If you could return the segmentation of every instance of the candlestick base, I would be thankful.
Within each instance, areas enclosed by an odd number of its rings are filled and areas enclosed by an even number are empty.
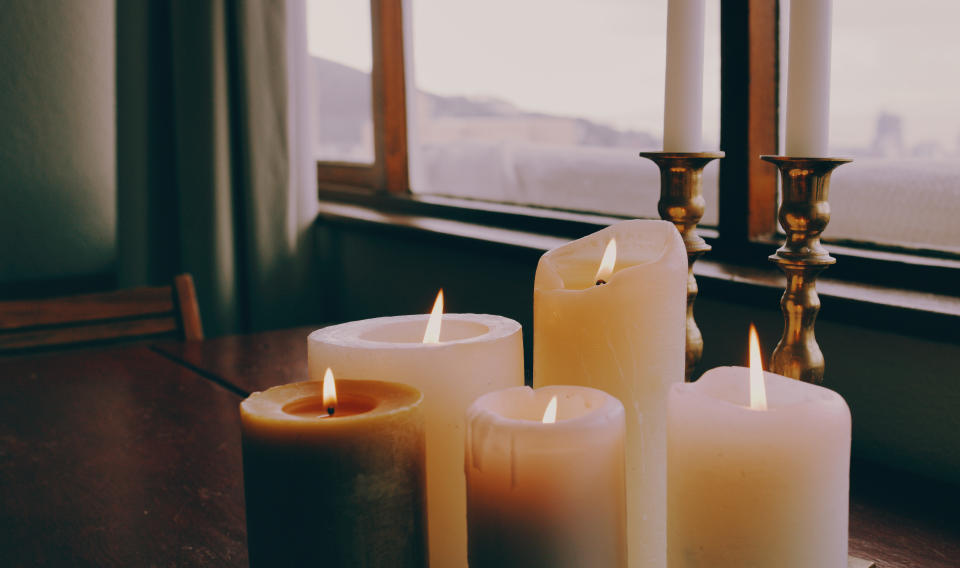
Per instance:
[[[872,561],[849,556],[848,559],[848,568],[875,568],[876,564]]]
[[[782,197],[778,215],[779,222],[786,234],[785,244],[769,257],[786,275],[786,289],[781,301],[785,325],[782,337],[771,355],[770,370],[778,374],[813,383],[822,383],[824,374],[824,359],[814,334],[814,325],[820,306],[815,284],[817,275],[836,261],[820,243],[820,236],[831,218],[828,200],[830,174],[834,168],[852,160],[839,158],[805,158],[778,156],[760,156],[778,167],[782,184]]]
[[[710,161],[724,157],[724,152],[697,152],[689,153],[667,152],[640,152],[640,156],[650,159],[659,167],[661,174],[661,184],[658,211],[661,219],[673,222],[681,235],[687,251],[688,261],[686,337],[685,380],[690,381],[693,373],[702,356],[703,348],[702,336],[694,318],[693,307],[698,290],[692,267],[695,261],[712,248],[696,232],[696,227],[704,214],[705,202],[702,193],[702,170]]]

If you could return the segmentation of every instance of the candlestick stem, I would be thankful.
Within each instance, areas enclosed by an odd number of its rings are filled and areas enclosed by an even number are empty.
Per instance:
[[[771,355],[770,370],[778,374],[811,383],[822,383],[824,374],[825,361],[814,334],[814,324],[821,305],[816,290],[816,279],[821,272],[836,261],[820,243],[820,236],[831,218],[828,197],[830,176],[833,169],[852,160],[835,158],[802,158],[778,156],[760,156],[778,167],[782,184],[782,197],[778,215],[779,222],[786,234],[785,244],[769,257],[786,275],[786,287],[781,303],[785,326],[782,337]]]
[[[690,381],[693,373],[702,356],[703,348],[702,335],[695,321],[693,307],[698,291],[697,283],[693,273],[693,263],[711,248],[696,232],[696,227],[705,212],[705,201],[702,194],[702,170],[710,161],[724,157],[724,152],[702,152],[688,153],[666,152],[643,152],[639,155],[651,160],[659,167],[661,175],[660,197],[658,203],[658,211],[661,219],[671,221],[681,234],[686,248],[688,260],[686,339],[685,378]]]

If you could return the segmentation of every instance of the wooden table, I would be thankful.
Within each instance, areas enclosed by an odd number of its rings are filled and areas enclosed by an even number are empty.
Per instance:
[[[247,562],[242,487],[238,404],[242,398],[142,345],[0,360],[0,564],[4,566],[245,566]]]
[[[0,512],[0,566],[245,566],[246,560],[238,404],[247,393],[306,377],[306,336],[315,326],[187,343],[166,341],[152,346],[120,347],[0,360]],[[957,488],[855,462],[852,484],[850,552],[875,561],[880,568],[952,568],[960,566],[960,518]]]

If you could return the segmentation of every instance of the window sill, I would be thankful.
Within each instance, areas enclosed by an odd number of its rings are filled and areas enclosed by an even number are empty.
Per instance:
[[[615,217],[432,197],[404,198],[345,191],[321,193],[318,219],[328,224],[378,231],[397,232],[421,237],[457,241],[464,245],[494,248],[507,253],[524,255],[534,264],[543,252],[620,220]],[[946,294],[822,277],[817,280],[822,306],[821,319],[945,342],[960,343],[960,298]],[[701,297],[763,308],[779,305],[784,285],[783,275],[774,266],[765,264],[765,257],[775,251],[776,245],[751,243],[749,252],[764,262],[749,265],[728,261],[729,255],[711,253],[694,265]],[[894,261],[901,255],[870,254],[866,262]],[[949,270],[951,261],[933,260],[934,269]],[[702,228],[701,232],[709,241],[716,238],[716,231]],[[840,265],[845,259],[837,254]],[[921,270],[930,266],[920,263]]]

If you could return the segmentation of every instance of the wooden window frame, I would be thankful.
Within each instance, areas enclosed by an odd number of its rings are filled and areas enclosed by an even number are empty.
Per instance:
[[[371,0],[372,69],[371,74],[373,131],[374,135],[374,164],[368,164],[322,161],[317,162],[317,180],[319,186],[347,186],[397,195],[409,194],[404,47],[403,0]]]
[[[707,258],[729,264],[775,271],[766,258],[781,241],[777,234],[777,172],[774,166],[759,159],[760,154],[777,154],[779,119],[779,2],[775,0],[733,0],[721,2],[721,148],[727,155],[720,162],[718,228],[700,230],[714,249]],[[435,196],[412,194],[409,187],[404,40],[403,12],[408,0],[370,0],[373,51],[372,90],[375,159],[372,166],[323,161],[316,163],[319,199],[357,204],[382,211],[436,217],[571,238],[582,236],[618,219],[616,215],[596,215],[531,206],[524,207]],[[829,243],[830,253],[839,260],[827,275],[837,280],[958,297],[960,288],[960,256],[940,251],[924,251],[858,242]]]

